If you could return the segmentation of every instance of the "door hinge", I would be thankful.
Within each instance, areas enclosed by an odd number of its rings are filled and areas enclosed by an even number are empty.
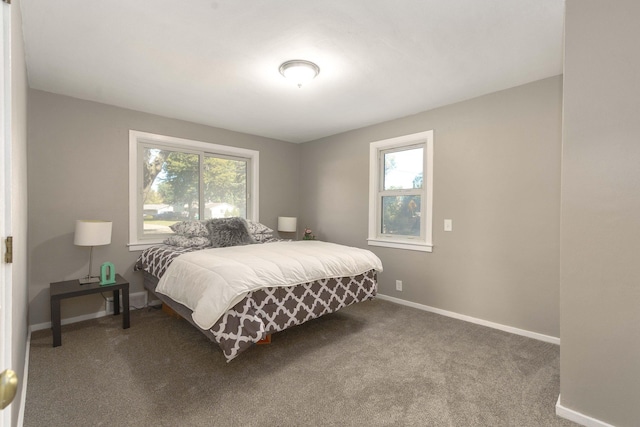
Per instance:
[[[13,244],[12,240],[13,240],[12,236],[8,236],[10,237],[6,237],[5,242],[6,249],[5,256],[5,263],[12,263],[13,259]]]

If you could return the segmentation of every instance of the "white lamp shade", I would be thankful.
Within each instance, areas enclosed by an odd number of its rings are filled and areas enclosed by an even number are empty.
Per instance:
[[[78,246],[93,246],[106,245],[111,243],[112,225],[112,221],[92,220],[77,220],[76,222],[74,240],[74,244]]]
[[[297,218],[295,217],[279,217],[278,220],[278,231],[287,232],[296,232],[297,228]]]

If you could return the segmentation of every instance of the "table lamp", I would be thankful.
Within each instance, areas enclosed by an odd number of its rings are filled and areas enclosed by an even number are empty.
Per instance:
[[[297,217],[278,217],[278,232],[285,232],[296,233],[296,241],[297,239]]]
[[[111,221],[94,220],[77,220],[76,222],[74,240],[74,244],[78,246],[89,246],[90,248],[89,271],[86,277],[79,279],[80,284],[85,284],[99,282],[100,278],[97,276],[91,276],[92,264],[92,254],[94,246],[107,245],[111,243],[112,223]]]

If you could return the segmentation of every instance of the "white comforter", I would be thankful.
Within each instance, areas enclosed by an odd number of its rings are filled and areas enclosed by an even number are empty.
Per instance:
[[[296,285],[324,278],[333,278],[358,275],[373,269],[382,272],[382,263],[376,255],[367,250],[319,241],[293,241],[207,249],[181,255],[174,260],[160,280],[155,290],[192,309],[194,322],[203,329],[210,329],[225,312],[239,302],[250,292],[261,288]]]

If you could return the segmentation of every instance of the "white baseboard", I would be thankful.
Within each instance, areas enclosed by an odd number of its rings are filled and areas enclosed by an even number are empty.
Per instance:
[[[110,315],[104,310],[98,312],[85,315],[78,316],[70,318],[66,318],[61,320],[61,325],[65,325],[79,322],[87,320],[95,319],[103,317]],[[45,322],[37,324],[30,325],[30,331],[36,331],[43,330],[51,328],[51,322]]]
[[[559,394],[556,406],[556,415],[560,417],[577,423],[582,425],[586,427],[614,427],[613,425],[609,424],[576,411],[565,407],[561,403],[561,397]]]
[[[25,356],[24,369],[22,379],[22,386],[20,406],[18,415],[17,426],[22,427],[24,423],[24,416],[26,404],[27,390],[28,378],[29,364],[30,354],[31,332],[31,328],[28,328],[27,342],[25,348]]]
[[[542,334],[509,326],[500,324],[469,316],[417,303],[412,302],[378,293],[378,298],[414,308],[450,317],[488,327],[523,336],[550,343],[560,345],[560,338]]]
[[[130,293],[129,298],[129,302],[130,310],[134,310],[144,308],[148,306],[148,291],[141,291],[143,292]],[[105,311],[109,314],[113,314],[113,302],[114,300],[112,296],[105,298]],[[120,299],[120,310],[123,311],[122,299]]]
[[[61,320],[61,325],[65,325],[79,322],[87,320],[95,319],[107,316],[113,315],[113,313],[105,310],[101,310],[101,311],[84,315],[74,317],[70,318],[66,318]],[[51,322],[45,322],[37,324],[30,325],[30,331],[36,331],[43,330],[51,328]],[[162,304],[161,300],[155,299],[145,304],[145,307],[152,306],[157,306]],[[130,305],[130,310],[137,309]]]

